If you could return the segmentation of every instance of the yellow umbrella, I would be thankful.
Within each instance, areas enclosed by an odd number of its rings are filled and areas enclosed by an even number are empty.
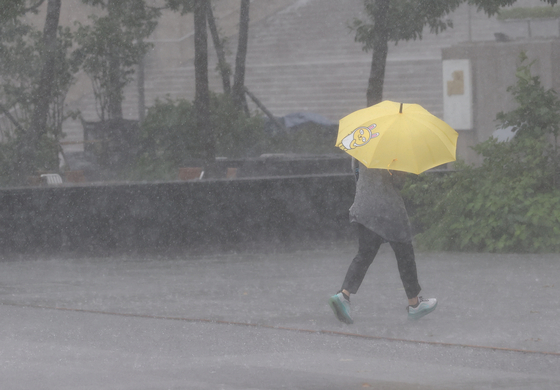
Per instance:
[[[340,120],[336,146],[345,151],[369,168],[376,168],[403,171],[418,174],[429,169],[456,159],[456,146],[458,133],[445,122],[430,113],[418,104],[406,104],[389,101],[384,101],[376,105],[353,112]]]

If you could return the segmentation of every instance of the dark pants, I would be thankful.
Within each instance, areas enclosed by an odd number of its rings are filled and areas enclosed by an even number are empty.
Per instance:
[[[357,293],[360,286],[370,265],[371,265],[380,247],[386,241],[376,233],[368,229],[362,225],[358,223],[359,248],[358,253],[349,266],[342,288],[353,294]],[[421,289],[417,277],[417,272],[413,247],[411,242],[402,243],[400,242],[389,242],[395,254],[401,279],[408,299],[411,299],[417,296]]]

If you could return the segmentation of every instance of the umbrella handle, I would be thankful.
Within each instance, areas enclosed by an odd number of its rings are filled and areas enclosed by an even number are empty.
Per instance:
[[[392,176],[392,173],[389,168],[392,164],[393,162],[397,161],[397,159],[394,159],[387,165],[387,169],[391,176]]]

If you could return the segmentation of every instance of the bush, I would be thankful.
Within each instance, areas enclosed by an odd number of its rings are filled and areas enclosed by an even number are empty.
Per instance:
[[[216,155],[221,157],[236,158],[257,157],[266,151],[269,140],[264,131],[264,120],[260,114],[255,114],[249,117],[244,114],[239,112],[230,98],[226,95],[218,95],[214,94],[211,98],[211,121],[214,128],[216,140]]]
[[[541,252],[560,251],[560,191],[558,187],[558,153],[556,140],[558,125],[560,121],[560,104],[553,90],[545,91],[537,77],[530,77],[529,65],[518,68],[518,84],[510,89],[520,106],[511,112],[497,114],[504,127],[511,126],[518,132],[511,142],[500,142],[492,138],[474,147],[475,151],[483,157],[483,164],[478,167],[458,163],[454,172],[442,177],[435,177],[429,173],[418,176],[408,182],[404,194],[410,204],[416,211],[412,221],[423,230],[417,237],[419,246],[425,249],[503,252]]]
[[[204,134],[200,134],[196,127],[193,103],[184,99],[173,100],[169,98],[163,101],[159,100],[150,108],[142,125],[140,137],[140,151],[134,171],[129,175],[132,179],[153,180],[175,179],[177,174],[177,168],[195,160],[200,160],[204,159],[203,140]],[[211,98],[211,121],[216,141],[216,156],[233,158],[257,156],[261,154],[265,148],[266,140],[263,130],[263,119],[258,115],[248,117],[236,110],[228,96],[213,94]]]
[[[492,252],[539,252],[560,250],[560,192],[552,184],[553,170],[547,157],[552,148],[551,144],[542,139],[535,140],[525,139],[510,143],[498,143],[494,138],[477,146],[476,150],[486,156],[481,167],[460,165],[457,171],[442,177],[433,177],[428,174],[421,175],[407,184],[405,196],[414,200],[413,207],[417,210],[413,220],[424,231],[417,235],[418,245],[424,249],[437,250],[485,251]]]

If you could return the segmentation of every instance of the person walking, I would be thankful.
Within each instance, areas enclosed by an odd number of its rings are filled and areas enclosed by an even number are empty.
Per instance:
[[[358,252],[351,263],[348,269],[340,291],[329,298],[329,304],[338,320],[351,325],[354,321],[351,315],[350,294],[356,294],[381,245],[388,242],[392,248],[395,254],[400,275],[408,300],[407,310],[409,319],[418,319],[435,310],[438,301],[434,298],[425,299],[418,295],[421,290],[418,280],[414,251],[412,243],[412,231],[407,212],[400,192],[406,179],[406,173],[381,169],[370,169],[353,159],[353,168],[357,178],[357,187],[354,202],[350,209],[350,222],[357,224],[358,234]]]

